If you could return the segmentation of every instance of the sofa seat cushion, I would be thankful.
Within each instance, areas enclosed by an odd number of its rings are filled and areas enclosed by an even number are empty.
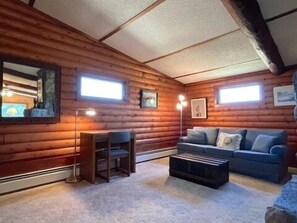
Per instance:
[[[205,145],[204,148],[205,153],[210,155],[214,155],[228,157],[234,157],[234,150],[222,148],[220,148],[213,146],[209,145]]]
[[[250,160],[267,163],[277,163],[277,164],[281,163],[281,157],[275,154],[264,153],[260,152],[244,150],[235,150],[234,152],[234,156],[235,158],[239,158],[243,159]],[[261,171],[260,169],[259,171]]]
[[[179,150],[190,151],[188,152],[204,153],[204,146],[206,145],[192,144],[194,143],[179,142],[177,145],[177,149]]]
[[[205,132],[205,144],[208,145],[214,145],[215,147],[216,143],[217,137],[219,129],[218,128],[208,127],[196,127],[192,128],[195,130],[199,130],[200,131]]]

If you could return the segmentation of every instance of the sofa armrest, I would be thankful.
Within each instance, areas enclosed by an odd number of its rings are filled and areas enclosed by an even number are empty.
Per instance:
[[[270,154],[274,154],[279,155],[283,157],[286,157],[288,152],[288,149],[286,145],[274,145],[276,146],[272,146],[270,149]]]
[[[183,136],[179,138],[179,142],[187,142],[188,137],[187,136]]]

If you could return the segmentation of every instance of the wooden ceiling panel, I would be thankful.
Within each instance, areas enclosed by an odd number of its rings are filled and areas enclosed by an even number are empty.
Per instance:
[[[174,0],[164,2],[153,10],[123,29],[119,32],[104,41],[106,43],[116,49],[140,61],[147,61],[155,58],[184,48],[207,40],[237,29],[238,27],[226,10],[220,1],[214,0],[188,0],[186,1]]]
[[[297,64],[297,13],[295,13],[285,17],[269,22],[268,25],[269,29],[281,55],[285,65],[287,66],[289,65],[293,65]]]
[[[276,16],[289,11],[295,8],[297,8],[297,0],[257,0],[261,10],[264,19],[268,19]]]
[[[37,0],[34,5],[34,7],[47,14],[97,39],[99,39],[112,31],[155,2],[156,0],[89,0],[84,1],[80,0],[64,0],[60,1],[56,0],[43,0],[39,1]]]
[[[182,83],[187,84],[195,82],[197,82],[209,80],[226,77],[243,74],[247,73],[260,71],[265,70],[267,69],[266,65],[263,63],[261,59],[241,64],[227,67],[211,71],[201,73],[189,76],[187,76],[176,79]]]
[[[198,46],[164,58],[148,63],[148,65],[172,77],[181,76],[187,74],[204,71],[212,69],[240,63],[253,60],[260,58],[259,57],[245,36],[241,31],[238,31]]]

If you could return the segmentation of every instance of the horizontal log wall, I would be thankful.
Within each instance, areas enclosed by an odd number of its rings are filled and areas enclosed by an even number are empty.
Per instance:
[[[142,65],[138,62],[113,50],[109,47],[68,29],[33,9],[16,1],[4,0],[0,2],[0,45],[1,53],[20,57],[29,58],[62,66],[61,118],[60,124],[12,125],[0,125],[0,177],[61,166],[73,163],[74,131],[74,116],[76,108],[87,107],[94,107],[98,114],[93,118],[79,117],[78,130],[123,129],[134,129],[137,137],[136,144],[136,151],[140,152],[175,146],[179,136],[179,114],[175,107],[179,93],[184,92],[184,86]],[[104,103],[76,100],[77,88],[76,84],[78,71],[84,70],[90,73],[119,77],[129,82],[128,103]],[[154,110],[140,108],[140,92],[142,88],[159,91],[159,108]]]
[[[194,126],[214,126],[236,128],[252,128],[275,129],[285,129],[288,133],[288,144],[290,148],[290,153],[289,162],[291,166],[296,166],[295,154],[297,151],[297,140],[296,131],[297,125],[294,120],[293,113],[294,106],[274,106],[273,97],[273,87],[292,84],[293,69],[280,76],[273,75],[269,72],[261,72],[253,74],[245,75],[200,83],[192,84],[186,86],[186,95],[188,100],[196,98],[207,98],[207,109],[208,119],[192,119],[189,105],[186,115],[187,128],[191,128]],[[248,83],[260,83],[263,88],[264,97],[261,103],[226,105],[218,105],[216,102],[216,89],[219,87],[245,84]]]

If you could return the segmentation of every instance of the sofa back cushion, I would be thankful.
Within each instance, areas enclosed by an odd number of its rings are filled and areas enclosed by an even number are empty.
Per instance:
[[[238,129],[220,128],[219,132],[218,134],[222,133],[233,134],[237,134],[241,135],[242,138],[240,144],[240,149],[243,149],[244,147],[244,143],[247,131],[246,129]]]
[[[257,136],[261,134],[266,135],[273,136],[277,138],[275,143],[277,144],[275,145],[286,145],[287,143],[287,132],[283,130],[275,130],[253,129],[249,129],[251,130],[247,130],[247,132],[244,143],[244,148],[242,149],[250,150]]]
[[[192,129],[201,131],[205,133],[205,144],[208,145],[216,145],[216,142],[219,129],[218,128],[210,127],[195,127]]]
[[[205,142],[205,132],[197,130],[198,129],[187,129],[187,137],[184,137],[183,141],[185,142],[199,144],[203,144],[204,146]]]
[[[273,136],[266,135],[260,134],[256,137],[256,138],[252,146],[251,150],[254,151],[260,152],[269,153],[270,149],[272,146],[276,145],[277,139],[277,137]]]

